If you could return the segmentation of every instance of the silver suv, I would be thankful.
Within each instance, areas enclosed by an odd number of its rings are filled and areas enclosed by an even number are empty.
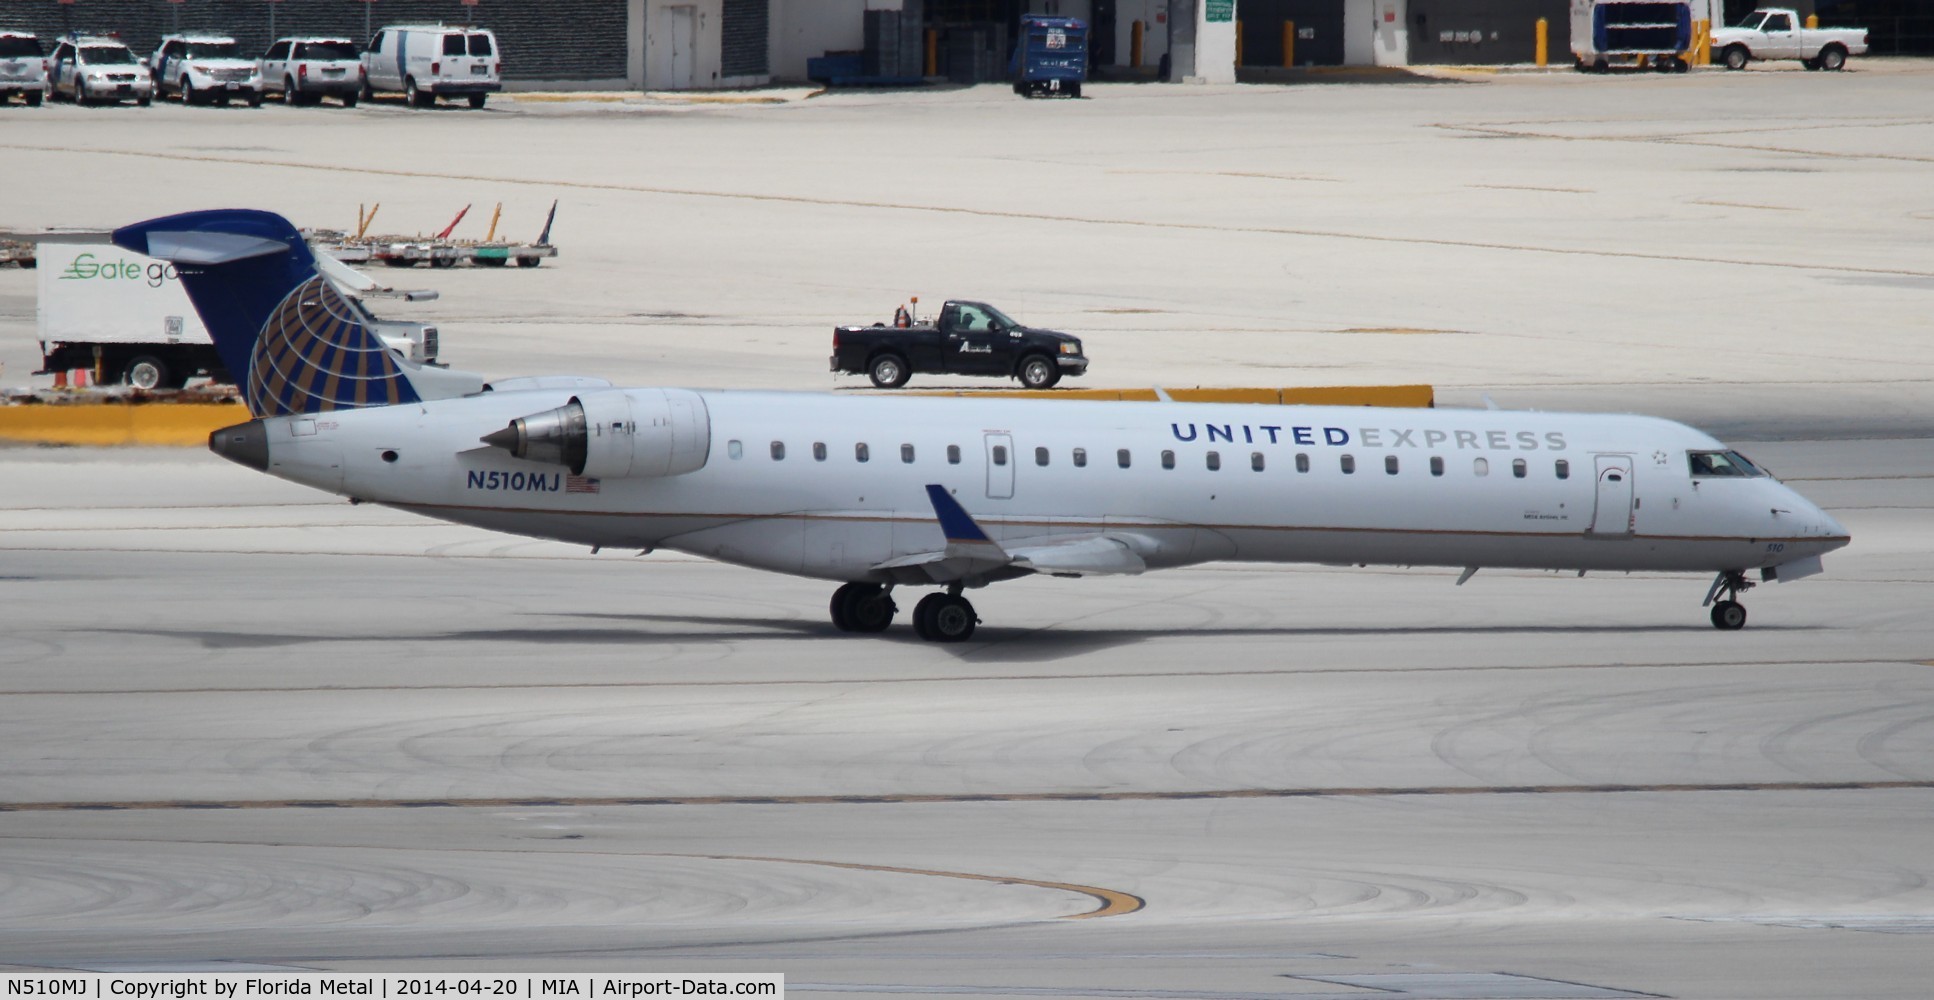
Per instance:
[[[0,30],[0,104],[4,104],[15,94],[19,94],[30,107],[40,105],[47,89],[49,64],[36,36],[26,33]]]
[[[205,34],[170,34],[162,37],[160,45],[150,59],[154,80],[161,96],[177,92],[186,106],[207,101],[224,105],[232,98],[242,99],[252,108],[263,102],[263,89],[256,61],[243,55],[239,43],[229,36]]]
[[[141,106],[149,106],[153,95],[153,82],[148,70],[123,43],[112,37],[71,34],[61,38],[51,57],[49,96],[55,99],[67,98],[84,105],[96,101],[134,100]]]
[[[289,37],[274,41],[258,62],[262,85],[267,92],[280,94],[285,103],[292,105],[316,105],[326,96],[337,97],[345,107],[355,107],[362,88],[362,68],[357,45],[349,39],[328,37]]]

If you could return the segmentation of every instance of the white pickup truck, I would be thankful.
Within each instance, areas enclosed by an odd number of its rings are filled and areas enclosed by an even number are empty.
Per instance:
[[[1867,51],[1867,30],[1863,28],[1804,28],[1796,11],[1782,8],[1764,8],[1755,10],[1733,26],[1714,29],[1710,46],[1729,70],[1740,70],[1754,60],[1800,60],[1808,70],[1841,70],[1849,55],[1864,55]]]

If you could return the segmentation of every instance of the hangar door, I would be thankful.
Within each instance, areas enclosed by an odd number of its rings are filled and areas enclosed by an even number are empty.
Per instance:
[[[1242,66],[1279,67],[1284,65],[1283,26],[1286,21],[1294,23],[1294,65],[1335,66],[1344,63],[1345,0],[1241,0],[1237,11],[1242,27]]]

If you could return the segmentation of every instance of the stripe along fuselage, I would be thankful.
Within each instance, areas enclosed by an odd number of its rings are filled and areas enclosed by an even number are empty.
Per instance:
[[[1121,537],[1149,569],[1217,560],[1734,573],[1806,562],[1847,543],[1847,531],[1808,500],[1747,464],[1729,474],[1693,474],[1700,456],[1737,455],[1706,434],[1668,420],[1639,416],[1497,411],[898,397],[745,392],[604,389],[594,393],[677,398],[703,425],[702,460],[691,472],[597,477],[478,444],[480,436],[591,393],[510,391],[261,422],[269,472],[325,490],[496,530],[604,547],[669,548],[783,573],[880,584],[946,582],[886,564],[947,546],[925,486],[943,486],[994,542],[1007,548],[1103,534]],[[962,578],[969,587],[1029,571],[1006,566]]]

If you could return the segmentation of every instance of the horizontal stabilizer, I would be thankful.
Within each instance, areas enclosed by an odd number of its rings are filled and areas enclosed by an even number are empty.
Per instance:
[[[214,231],[196,231],[174,232],[148,231],[146,235],[146,255],[178,264],[213,266],[289,252],[290,247],[286,243],[251,235]]]

